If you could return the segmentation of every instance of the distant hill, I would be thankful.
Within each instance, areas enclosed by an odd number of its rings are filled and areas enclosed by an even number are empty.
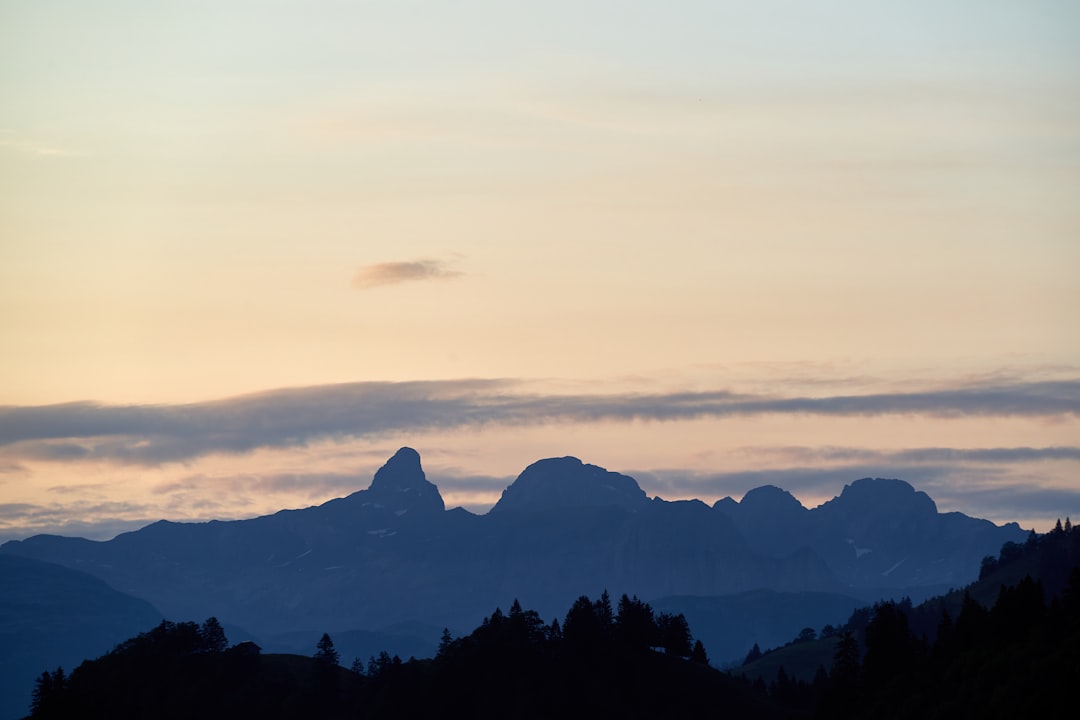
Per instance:
[[[9,554],[0,554],[0,719],[20,718],[27,713],[33,679],[47,668],[51,670],[61,665],[70,669],[86,658],[97,657],[123,640],[160,622],[162,615],[147,602],[118,592],[91,575],[53,564]]]
[[[806,627],[820,628],[827,624],[842,625],[854,610],[864,605],[866,601],[849,596],[830,593],[784,593],[764,589],[724,596],[679,596],[660,598],[650,602],[657,611],[682,612],[695,630],[695,634],[704,644],[714,662],[721,666],[743,659],[754,644],[762,648],[776,647],[790,640]]]
[[[459,631],[476,625],[485,612],[516,597],[546,618],[554,617],[582,593],[604,590],[650,598],[728,596],[760,590],[870,597],[933,594],[976,578],[980,560],[1010,541],[1023,542],[1027,535],[1013,524],[1002,527],[954,513],[940,514],[929,497],[899,480],[862,479],[852,483],[834,500],[810,511],[780,488],[758,488],[738,502],[728,498],[710,507],[701,502],[649,499],[632,478],[569,458],[544,459],[527,467],[486,516],[446,507],[437,487],[426,479],[417,451],[402,447],[375,475],[368,488],[318,506],[241,521],[197,523],[158,522],[106,542],[43,535],[3,544],[0,557],[18,556],[52,562],[94,575],[120,591],[147,600],[169,617],[216,617],[261,639],[300,634],[380,633],[399,645],[388,649],[409,654],[418,643],[431,647],[439,639],[395,631],[405,622]],[[734,622],[756,634],[770,632],[760,614],[751,613]]]

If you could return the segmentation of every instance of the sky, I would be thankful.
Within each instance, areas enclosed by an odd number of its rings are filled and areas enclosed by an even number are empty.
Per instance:
[[[243,518],[318,503],[368,487],[373,473],[400,445],[414,447],[449,505],[484,512],[522,469],[539,458],[568,455],[634,476],[650,496],[714,500],[773,483],[815,507],[861,476],[898,477],[929,493],[940,508],[1045,531],[1059,518],[1080,516],[1080,10],[1073,0],[589,2],[381,2],[0,0],[0,540],[47,532],[103,539],[152,521]]]

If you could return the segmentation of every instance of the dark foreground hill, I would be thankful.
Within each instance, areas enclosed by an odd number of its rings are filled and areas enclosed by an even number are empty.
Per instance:
[[[982,579],[963,589],[912,607],[909,602],[883,602],[853,613],[847,624],[825,639],[804,638],[750,660],[738,672],[751,678],[775,700],[828,718],[876,718],[1035,717],[1056,715],[1072,704],[1075,684],[1080,677],[1080,532],[1067,526],[1019,545],[1006,545],[997,558],[986,558]]]
[[[85,662],[69,675],[46,673],[37,684],[33,704],[33,718],[109,718],[115,720],[150,718],[417,718],[440,717],[501,718],[602,717],[650,718],[669,717],[783,718],[800,716],[755,693],[747,684],[709,667],[700,644],[692,646],[689,628],[682,617],[654,613],[646,603],[624,596],[614,611],[605,593],[598,601],[580,597],[561,623],[545,624],[534,611],[523,610],[516,601],[507,614],[497,610],[468,636],[454,640],[446,635],[435,659],[405,661],[383,654],[349,672],[338,665],[330,637],[319,642],[316,656],[262,655],[249,642],[226,650],[208,644],[206,626],[167,622],[124,643],[98,660]]]

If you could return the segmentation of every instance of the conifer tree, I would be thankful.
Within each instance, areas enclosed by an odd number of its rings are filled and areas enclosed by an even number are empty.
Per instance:
[[[329,665],[337,665],[339,662],[339,654],[334,647],[333,642],[328,633],[324,633],[317,644],[317,651],[314,656],[316,660]]]
[[[451,648],[453,643],[453,639],[449,631],[449,629],[444,627],[441,637],[437,653],[437,657],[444,657]]]

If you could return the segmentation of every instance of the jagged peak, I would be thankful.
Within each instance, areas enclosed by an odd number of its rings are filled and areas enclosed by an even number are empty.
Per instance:
[[[411,509],[415,507],[427,510],[445,510],[445,505],[437,486],[427,480],[421,465],[420,453],[409,447],[401,447],[375,474],[371,484],[366,493],[366,500],[377,502],[396,509]]]
[[[584,463],[576,457],[567,456],[540,460],[528,466],[509,487],[504,490],[498,503],[492,508],[492,512],[511,510],[544,510],[563,507],[617,506],[634,512],[648,504],[648,497],[632,477],[609,471],[599,466]]]

